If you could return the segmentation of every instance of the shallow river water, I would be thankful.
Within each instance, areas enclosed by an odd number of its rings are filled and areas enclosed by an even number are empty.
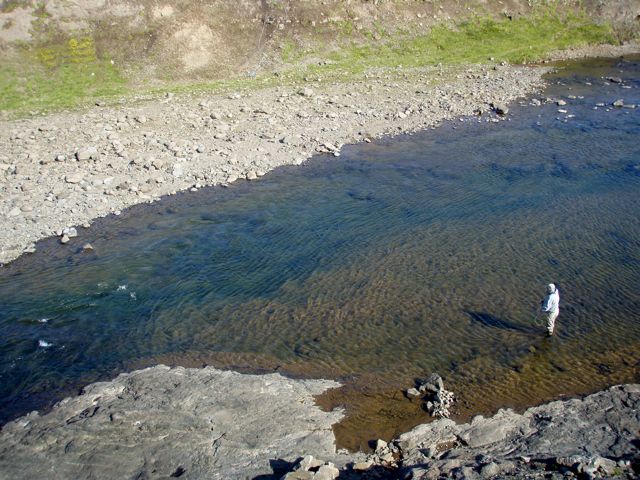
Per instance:
[[[291,375],[339,378],[348,386],[321,399],[325,406],[347,405],[350,418],[337,428],[342,446],[363,446],[369,438],[390,435],[426,419],[424,411],[404,398],[401,390],[413,385],[413,379],[437,370],[459,397],[458,416],[486,413],[502,405],[521,407],[566,394],[585,393],[617,382],[637,380],[640,345],[640,108],[613,108],[610,104],[621,97],[626,104],[640,104],[640,58],[569,63],[549,77],[550,85],[541,97],[564,98],[568,105],[513,106],[506,122],[492,123],[481,117],[452,122],[436,130],[344,148],[341,158],[318,157],[301,167],[279,169],[257,181],[183,194],[100,221],[65,247],[50,239],[39,244],[38,253],[20,259],[0,271],[0,421],[44,407],[90,382],[111,377],[120,371],[156,363],[192,365],[210,364],[252,371],[281,371]],[[562,296],[556,337],[544,340],[544,324],[534,314],[548,282],[557,283]],[[94,245],[94,253],[79,252],[85,241]],[[621,77],[623,84],[605,81],[606,76]]]

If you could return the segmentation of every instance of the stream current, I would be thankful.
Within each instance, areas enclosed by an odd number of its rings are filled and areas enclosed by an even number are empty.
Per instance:
[[[132,207],[120,216],[101,219],[66,247],[51,239],[39,243],[37,254],[22,257],[0,271],[0,421],[4,422],[35,409],[44,408],[92,381],[111,378],[118,372],[150,364],[216,365],[250,371],[281,371],[291,375],[339,378],[348,386],[324,399],[325,406],[346,405],[351,414],[339,431],[344,445],[354,447],[426,420],[424,411],[401,396],[416,378],[436,370],[459,396],[458,415],[488,412],[502,405],[521,407],[567,394],[584,393],[618,382],[638,380],[640,350],[640,110],[629,107],[640,102],[640,57],[620,59],[598,59],[561,65],[541,98],[565,99],[564,107],[552,102],[533,107],[528,100],[511,107],[507,122],[487,122],[487,115],[449,122],[437,129],[344,148],[341,158],[318,156],[301,167],[281,168],[256,181],[180,194],[152,205]],[[546,341],[544,323],[535,313],[549,281],[558,284],[562,300],[556,335]],[[80,252],[85,242],[93,244],[94,252]],[[616,99],[623,99],[626,107],[612,107]]]

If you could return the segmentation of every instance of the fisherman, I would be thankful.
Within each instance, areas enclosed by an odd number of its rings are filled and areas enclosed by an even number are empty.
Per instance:
[[[547,294],[541,304],[541,312],[546,313],[548,336],[553,336],[555,321],[559,314],[559,301],[560,299],[558,290],[554,283],[547,284]]]

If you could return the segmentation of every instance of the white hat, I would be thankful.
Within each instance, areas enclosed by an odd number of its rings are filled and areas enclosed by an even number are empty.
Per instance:
[[[556,287],[555,284],[551,283],[547,285],[547,292],[550,293],[554,293],[556,291]]]

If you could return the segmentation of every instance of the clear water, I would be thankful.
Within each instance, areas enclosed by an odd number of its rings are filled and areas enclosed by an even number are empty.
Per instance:
[[[136,206],[118,217],[102,220],[66,247],[51,239],[40,243],[38,253],[21,259],[0,271],[0,419],[4,421],[45,406],[85,384],[137,365],[152,363],[206,363],[341,378],[354,386],[352,391],[395,391],[411,385],[414,377],[438,370],[454,386],[468,412],[503,404],[522,405],[569,392],[587,391],[605,384],[637,378],[640,335],[640,108],[595,108],[596,103],[617,100],[640,104],[640,58],[573,63],[554,75],[545,97],[585,97],[567,100],[568,106],[514,106],[508,122],[490,123],[474,118],[448,124],[437,130],[346,148],[339,159],[319,157],[302,167],[279,169],[258,181],[179,195],[151,206]],[[559,285],[562,300],[556,338],[543,342],[544,325],[532,315],[550,281]],[[405,399],[393,394],[377,398],[374,417],[397,427],[410,421]],[[624,84],[604,85],[607,74],[624,78]],[[92,254],[78,251],[85,241],[95,246]]]

